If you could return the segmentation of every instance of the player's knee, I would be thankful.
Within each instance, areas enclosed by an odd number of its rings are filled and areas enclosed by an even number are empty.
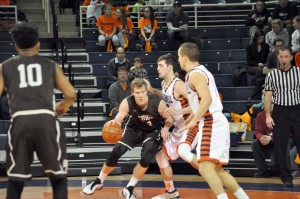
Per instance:
[[[159,167],[162,168],[166,168],[169,164],[169,160],[168,156],[167,156],[165,151],[164,150],[160,150],[156,156],[156,160]]]
[[[191,150],[190,145],[189,145],[186,143],[183,143],[179,144],[177,151],[179,156],[185,161],[189,163],[192,162],[193,157],[193,153],[192,155]]]
[[[149,167],[150,164],[152,159],[153,159],[156,154],[158,149],[158,144],[159,146],[158,142],[150,140],[145,143],[144,143],[142,156],[140,161],[140,165],[145,168],[148,167]]]
[[[122,144],[118,143],[117,143],[115,147],[114,147],[112,151],[109,155],[105,163],[107,166],[114,167],[116,166],[119,159],[128,149],[127,147]]]

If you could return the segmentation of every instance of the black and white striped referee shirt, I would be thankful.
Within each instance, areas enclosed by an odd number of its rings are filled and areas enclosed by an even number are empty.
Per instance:
[[[292,106],[300,104],[300,68],[298,67],[292,66],[289,71],[285,71],[278,69],[276,69],[267,74],[267,76],[265,82],[265,90],[268,91],[272,91],[273,93],[273,100],[274,104],[278,105],[287,106]]]

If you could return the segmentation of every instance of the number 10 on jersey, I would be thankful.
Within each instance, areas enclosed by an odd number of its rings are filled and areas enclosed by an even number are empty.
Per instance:
[[[29,86],[31,87],[40,86],[42,83],[42,76],[41,65],[36,63],[37,64],[29,64],[26,68],[24,64],[20,64],[18,67],[20,82],[19,87],[21,88],[25,88]]]

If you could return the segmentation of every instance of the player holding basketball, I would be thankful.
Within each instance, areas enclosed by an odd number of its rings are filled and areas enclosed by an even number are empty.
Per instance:
[[[19,23],[12,29],[11,34],[17,51],[19,55],[11,58],[4,62],[0,66],[0,95],[6,88],[8,95],[12,122],[8,131],[8,139],[6,161],[8,179],[7,199],[20,199],[24,185],[24,181],[31,178],[30,165],[33,160],[33,152],[35,151],[43,166],[45,173],[49,176],[53,191],[53,198],[58,199],[68,199],[66,171],[67,167],[66,142],[64,132],[59,123],[55,115],[63,115],[73,103],[76,97],[75,90],[65,77],[63,72],[59,66],[53,61],[38,55],[40,46],[37,28],[30,24],[26,23]],[[64,100],[55,105],[54,88],[61,90],[64,96]]]
[[[199,56],[199,50],[197,45],[193,43],[183,43],[178,50],[178,57],[181,68],[187,72],[185,81],[188,91],[188,96],[189,104],[193,111],[193,118],[185,123],[184,127],[180,130],[192,129],[199,121],[199,136],[197,148],[197,158],[199,165],[199,172],[207,182],[218,199],[227,199],[228,197],[224,190],[223,185],[232,191],[237,198],[242,199],[249,199],[247,195],[232,176],[222,168],[222,165],[228,164],[229,158],[230,137],[229,126],[227,119],[222,113],[222,109],[223,109],[213,76],[204,66],[199,64],[198,60]]]
[[[179,192],[175,189],[173,181],[173,172],[171,167],[169,161],[174,161],[180,156],[182,159],[191,164],[198,170],[198,164],[196,159],[191,151],[195,146],[196,142],[196,137],[198,129],[194,129],[188,133],[188,130],[182,132],[178,132],[183,126],[185,120],[190,115],[184,114],[191,111],[188,105],[188,100],[187,102],[188,95],[186,87],[184,82],[175,76],[174,72],[174,68],[176,65],[176,61],[174,57],[170,54],[166,54],[158,58],[157,63],[157,69],[159,77],[163,78],[162,85],[162,91],[157,90],[150,87],[149,92],[161,95],[163,99],[168,106],[167,112],[174,118],[173,129],[169,140],[163,142],[162,150],[160,150],[156,157],[157,162],[165,184],[165,193],[152,198],[153,199],[176,198],[180,198]]]
[[[122,139],[116,144],[103,166],[98,177],[91,183],[84,188],[83,192],[86,194],[93,194],[98,188],[98,190],[102,188],[106,176],[114,170],[119,159],[124,153],[142,143],[142,155],[140,160],[134,169],[133,174],[127,186],[123,189],[122,194],[127,199],[135,199],[135,195],[133,191],[134,188],[138,182],[146,172],[153,158],[156,154],[162,142],[161,135],[165,141],[169,139],[169,129],[173,122],[172,117],[168,115],[165,111],[167,107],[164,101],[160,99],[157,95],[147,94],[147,83],[142,79],[137,79],[131,82],[131,87],[132,95],[123,100],[120,105],[119,111],[115,119],[107,122],[105,126],[115,123],[121,124],[124,119],[127,115],[129,116],[125,126]],[[164,126],[162,125],[163,121],[163,117],[165,119]]]

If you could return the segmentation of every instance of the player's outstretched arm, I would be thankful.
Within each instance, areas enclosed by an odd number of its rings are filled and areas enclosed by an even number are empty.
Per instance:
[[[58,115],[62,115],[67,112],[69,108],[74,102],[76,98],[76,93],[74,88],[71,84],[67,79],[64,74],[61,68],[58,64],[56,64],[56,68],[55,77],[56,88],[60,90],[63,94],[64,95],[64,99],[60,102],[56,104],[56,112]]]

